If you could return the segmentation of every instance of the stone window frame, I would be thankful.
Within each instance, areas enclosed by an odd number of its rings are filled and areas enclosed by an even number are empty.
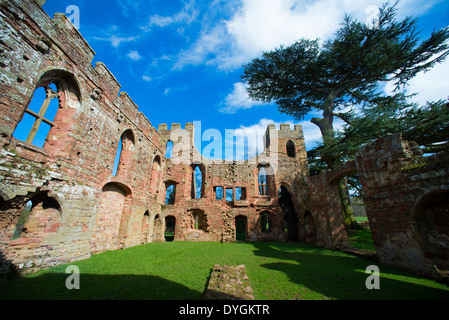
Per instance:
[[[34,122],[30,130],[25,141],[26,143],[33,144],[33,141],[42,123],[43,122],[49,125],[51,130],[55,125],[53,122],[45,118],[45,114],[47,113],[49,107],[52,100],[58,98],[58,108],[62,107],[61,106],[61,97],[60,99],[61,92],[57,92],[52,89],[49,85],[54,84],[58,89],[57,81],[47,81],[36,87],[33,94],[33,98],[31,99],[25,112],[35,118]],[[34,98],[34,93],[41,87],[45,89],[46,96],[42,104],[38,113],[35,112],[29,109],[31,102]]]
[[[44,138],[46,141],[50,135],[55,135],[52,131],[56,127],[55,120],[50,121],[49,119],[45,118],[45,114],[52,99],[57,98],[59,103],[54,118],[55,119],[57,118],[60,109],[68,109],[72,97],[76,96],[77,102],[76,108],[78,112],[84,113],[83,96],[81,90],[81,86],[76,76],[69,71],[62,68],[49,67],[42,71],[39,76],[26,108],[23,113],[14,130],[13,136],[26,113],[27,114],[35,118],[33,125],[25,140],[21,139],[16,140],[33,146],[37,150],[41,150],[45,151],[45,142],[41,148],[33,143],[34,138],[40,127],[43,122],[51,127],[50,128]],[[35,97],[36,91],[43,86],[46,91],[46,98],[44,100],[38,113],[30,109],[31,103]],[[46,90],[45,87],[49,87],[51,84],[55,85],[57,91],[51,90]],[[52,93],[49,98],[48,93]]]
[[[266,171],[266,166],[259,166],[258,171],[258,180],[257,178],[258,186],[258,195],[263,197],[267,197],[270,195],[269,192],[269,188],[268,179]],[[261,182],[261,173],[262,169],[264,174],[263,175],[265,178],[265,183]]]
[[[287,141],[286,146],[286,153],[288,157],[292,158],[296,158],[296,145],[294,141],[290,139],[290,140]]]

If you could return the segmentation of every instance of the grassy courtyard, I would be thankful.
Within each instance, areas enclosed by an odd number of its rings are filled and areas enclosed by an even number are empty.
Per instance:
[[[387,266],[377,264],[381,274],[379,290],[368,290],[364,284],[368,276],[365,272],[367,266],[374,264],[374,262],[342,253],[303,243],[274,242],[270,243],[213,243],[168,242],[150,244],[94,255],[90,259],[73,263],[80,269],[80,290],[68,290],[64,285],[69,274],[65,273],[67,265],[54,267],[23,278],[0,284],[0,299],[146,299],[193,300],[202,299],[213,264],[230,265],[245,265],[256,300],[365,299],[449,299],[449,287]]]

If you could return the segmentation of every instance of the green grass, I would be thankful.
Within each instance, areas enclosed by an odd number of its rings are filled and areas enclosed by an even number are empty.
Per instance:
[[[380,290],[367,290],[364,283],[368,276],[364,270],[374,262],[347,254],[303,243],[276,242],[268,243],[220,243],[166,242],[143,245],[117,251],[109,251],[75,263],[80,268],[80,290],[66,290],[65,283],[68,276],[65,272],[67,266],[57,266],[20,279],[13,280],[0,285],[0,299],[168,299],[172,300],[201,299],[214,264],[229,265],[245,265],[256,299],[260,300],[323,299],[449,299],[449,287],[378,263],[381,273]]]
[[[372,231],[363,229],[364,230],[349,230],[347,234],[348,236],[348,240],[351,245],[352,246],[356,248],[368,250],[374,252],[376,251],[373,242],[371,232]]]

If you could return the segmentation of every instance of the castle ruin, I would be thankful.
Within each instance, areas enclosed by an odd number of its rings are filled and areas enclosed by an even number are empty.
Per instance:
[[[220,161],[203,158],[194,145],[194,123],[161,125],[156,129],[127,94],[120,91],[121,85],[102,62],[91,65],[95,52],[63,13],[50,18],[41,7],[45,1],[29,0],[0,1],[0,234],[1,274],[5,274],[13,268],[28,273],[44,268],[89,258],[91,254],[159,241],[168,241],[167,234],[175,241],[273,241],[302,240],[333,249],[349,247],[337,185],[339,180],[349,174],[357,173],[364,191],[364,203],[378,258],[383,263],[433,278],[440,278],[436,268],[449,271],[449,157],[447,152],[424,158],[412,142],[403,141],[400,134],[388,135],[362,150],[355,159],[333,170],[311,177],[309,173],[302,126],[268,126],[264,138],[264,151],[251,159],[239,161]],[[19,124],[25,117],[32,119],[27,138],[20,140],[13,136]],[[45,124],[49,128],[44,145],[40,147],[33,145],[33,137]],[[37,108],[30,103],[38,90],[45,93]],[[52,119],[46,118],[46,110],[56,103],[57,111]],[[114,173],[114,161],[119,144],[121,151],[118,165]],[[168,143],[173,145],[171,155],[165,154]]]

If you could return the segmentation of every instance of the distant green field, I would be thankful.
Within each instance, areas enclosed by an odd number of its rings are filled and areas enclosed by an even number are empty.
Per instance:
[[[449,299],[449,290],[447,286],[386,266],[377,264],[381,271],[380,290],[369,290],[364,286],[367,275],[364,270],[374,262],[347,254],[303,243],[281,242],[266,243],[258,242],[217,243],[166,242],[143,245],[116,251],[111,251],[95,255],[89,259],[71,264],[78,266],[80,271],[80,290],[67,290],[64,283],[69,275],[65,273],[67,265],[54,267],[23,278],[14,280],[0,285],[0,299],[139,299],[170,300],[201,299],[206,288],[210,272],[215,264],[228,265],[245,265],[256,299],[284,300],[299,299],[309,300],[322,299]]]

